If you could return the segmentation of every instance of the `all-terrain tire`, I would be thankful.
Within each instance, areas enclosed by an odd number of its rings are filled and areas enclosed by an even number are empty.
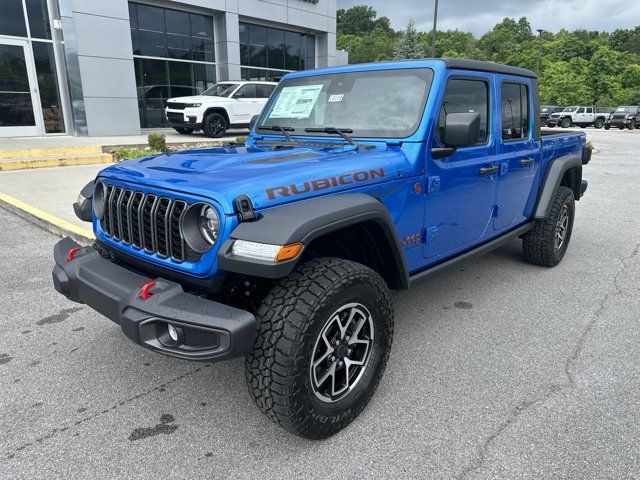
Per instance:
[[[572,121],[570,118],[566,117],[562,119],[560,123],[561,128],[567,128],[571,127],[572,123]]]
[[[593,126],[597,129],[602,129],[602,128],[605,124],[605,120],[601,118],[597,118]]]
[[[248,388],[260,410],[285,429],[304,438],[319,439],[330,437],[346,426],[361,413],[375,392],[386,366],[392,342],[394,323],[394,312],[391,294],[385,282],[376,272],[358,263],[335,258],[319,258],[303,262],[287,277],[278,281],[263,301],[256,314],[259,324],[253,352],[245,358],[245,371]],[[351,389],[343,396],[332,401],[322,400],[312,382],[312,364],[318,364],[319,360],[312,359],[322,338],[326,338],[326,328],[343,308],[357,303],[370,313],[371,336],[368,360]],[[358,337],[359,333],[351,331],[350,335]]]
[[[575,198],[572,190],[566,187],[560,186],[555,194],[548,217],[543,220],[537,220],[533,229],[526,233],[523,237],[523,249],[526,260],[533,264],[549,267],[554,267],[562,261],[570,241],[575,215]],[[564,233],[561,244],[558,239],[560,223],[564,224]],[[566,222],[564,221],[566,213]]]

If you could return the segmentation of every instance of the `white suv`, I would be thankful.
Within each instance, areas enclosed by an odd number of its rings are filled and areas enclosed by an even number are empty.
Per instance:
[[[224,136],[227,130],[231,128],[248,128],[252,118],[260,113],[277,84],[270,82],[242,82],[224,82],[218,83],[198,96],[183,97],[168,99],[165,112],[168,122],[176,131],[182,134],[190,134],[201,129],[209,137],[218,138]]]

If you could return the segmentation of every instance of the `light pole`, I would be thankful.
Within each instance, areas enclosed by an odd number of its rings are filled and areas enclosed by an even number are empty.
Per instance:
[[[435,0],[434,20],[432,36],[432,57],[435,58],[436,56],[436,34],[437,28],[438,10],[439,0]]]
[[[539,48],[537,62],[537,69],[536,73],[540,74],[540,67],[542,52],[542,45],[543,47],[542,39],[542,35],[545,31],[542,29],[538,29],[537,31],[539,34]]]

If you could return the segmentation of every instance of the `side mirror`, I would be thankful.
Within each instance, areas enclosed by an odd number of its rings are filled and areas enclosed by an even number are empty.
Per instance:
[[[481,117],[479,113],[451,113],[446,116],[445,127],[445,135],[444,142],[447,147],[459,148],[476,145],[480,138],[480,129]]]
[[[256,115],[252,117],[250,121],[250,130],[253,130],[255,126],[256,125],[259,118],[259,115]]]

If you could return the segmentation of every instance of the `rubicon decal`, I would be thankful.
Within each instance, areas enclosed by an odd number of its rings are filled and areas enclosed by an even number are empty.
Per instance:
[[[385,173],[384,169],[379,169],[375,170],[364,170],[332,177],[302,182],[301,184],[295,184],[279,186],[266,189],[266,195],[269,200],[274,200],[279,197],[284,198],[327,189],[353,184],[362,183],[379,178],[385,178]]]

